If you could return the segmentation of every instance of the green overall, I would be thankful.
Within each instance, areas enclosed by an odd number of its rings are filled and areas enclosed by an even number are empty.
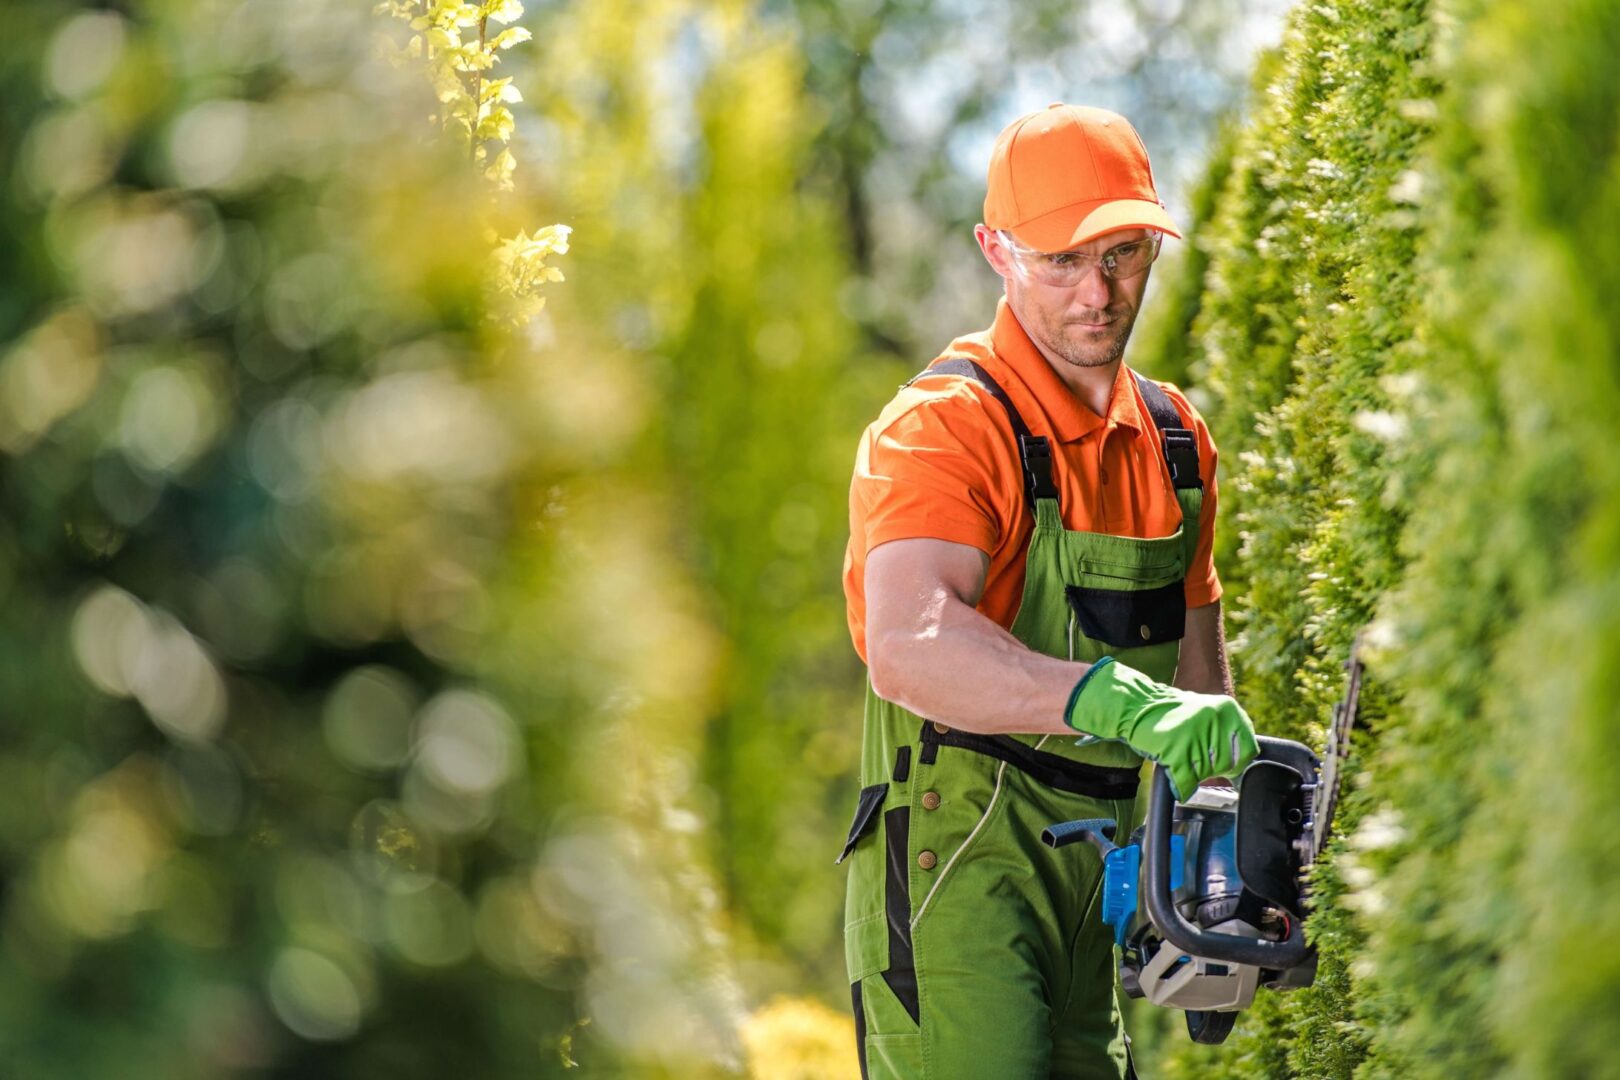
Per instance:
[[[1117,963],[1112,938],[1098,911],[1102,861],[1092,844],[1052,850],[1038,840],[1045,826],[1079,818],[1102,817],[1136,823],[1135,796],[1144,760],[1123,743],[1066,735],[979,736],[930,722],[874,694],[867,680],[859,804],[841,860],[847,857],[846,952],[863,1077],[954,1080],[1134,1076],[1114,988]],[[939,362],[917,377],[952,375],[976,378],[1006,409],[1017,437],[1035,523],[1025,555],[1025,587],[1011,633],[1035,651],[1089,663],[1109,654],[1167,684],[1175,675],[1185,623],[1184,579],[1196,540],[1203,496],[1194,438],[1161,388],[1138,375],[1136,379],[1157,428],[1184,521],[1174,535],[1150,540],[1064,528],[1046,439],[1034,437],[988,372],[961,358]]]

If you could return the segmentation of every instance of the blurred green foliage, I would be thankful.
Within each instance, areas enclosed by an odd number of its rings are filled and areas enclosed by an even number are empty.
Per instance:
[[[721,968],[720,894],[701,870],[694,751],[718,648],[631,453],[637,422],[601,385],[603,369],[552,362],[492,274],[516,266],[544,285],[531,250],[503,263],[495,239],[533,225],[537,178],[483,167],[430,121],[446,87],[385,59],[388,21],[365,6],[311,1],[294,5],[151,2],[128,13],[31,4],[13,26],[35,49],[7,50],[6,199],[6,353],[0,369],[6,730],[0,770],[13,794],[0,821],[5,897],[0,954],[0,1056],[7,1076],[532,1075],[562,1071],[571,1060],[638,1065],[643,1075],[700,1075],[739,1063],[735,983]]]

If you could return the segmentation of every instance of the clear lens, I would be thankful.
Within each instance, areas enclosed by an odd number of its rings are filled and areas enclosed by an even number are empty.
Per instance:
[[[1033,278],[1042,284],[1058,287],[1070,287],[1079,283],[1090,271],[1093,264],[1099,265],[1106,277],[1117,280],[1130,278],[1145,271],[1158,255],[1163,234],[1152,230],[1147,238],[1114,246],[1099,255],[1070,251],[1049,253],[1036,252],[1018,245],[1004,232],[1000,234],[1019,265]]]

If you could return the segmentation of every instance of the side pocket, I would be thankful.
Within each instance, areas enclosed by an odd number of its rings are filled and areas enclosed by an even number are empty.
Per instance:
[[[848,856],[863,836],[872,829],[876,822],[878,813],[886,796],[889,785],[885,782],[863,788],[859,793],[857,809],[842,851],[834,863],[842,863]]]
[[[870,1080],[911,1080],[924,1075],[920,1032],[907,1034],[869,1035],[865,1041],[866,1059],[864,1063],[867,1067]]]
[[[861,843],[864,837],[875,830],[889,785],[882,783],[861,789],[856,810],[839,862],[848,858],[845,918],[845,949],[849,980],[853,983],[882,970],[888,963],[888,939],[884,895],[886,852],[881,843]]]
[[[1180,580],[1161,587],[1138,590],[1117,590],[1071,585],[1065,587],[1067,598],[1084,636],[1117,648],[1136,648],[1180,640],[1184,637],[1186,612],[1184,585]]]
[[[860,844],[861,836],[871,828],[866,819],[876,822],[885,785],[876,785],[880,797],[870,801],[865,788],[847,846],[851,852],[847,882],[845,944],[849,981],[855,983],[870,975],[878,975],[915,1025],[920,1013],[910,922],[909,864],[909,806],[897,806],[882,814],[884,838],[883,844]],[[863,1002],[869,1015],[873,1015],[870,1002]]]

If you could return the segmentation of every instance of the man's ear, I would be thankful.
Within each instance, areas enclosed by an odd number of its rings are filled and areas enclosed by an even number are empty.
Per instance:
[[[974,235],[982,253],[995,272],[1004,279],[1012,278],[1014,272],[1010,254],[994,231],[981,223],[975,226]]]

